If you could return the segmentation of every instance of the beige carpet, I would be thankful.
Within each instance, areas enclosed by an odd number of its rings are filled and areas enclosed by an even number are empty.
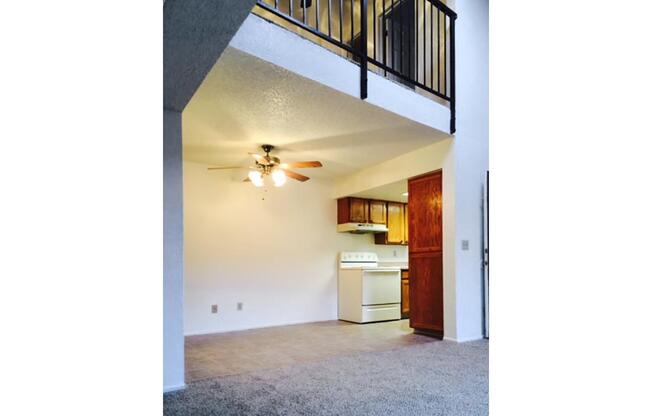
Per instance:
[[[382,351],[410,345],[437,342],[434,338],[415,334],[409,326],[409,320],[403,320],[360,325],[341,321],[329,321],[273,327],[205,335],[188,336],[185,343],[186,373],[186,383],[204,379],[270,369],[311,362],[363,352]]]
[[[479,341],[461,344],[445,341],[416,345],[406,346],[386,351],[361,352],[315,362],[290,365],[280,368],[219,377],[190,383],[186,390],[164,395],[164,415],[178,415],[418,415],[488,415],[488,341]]]

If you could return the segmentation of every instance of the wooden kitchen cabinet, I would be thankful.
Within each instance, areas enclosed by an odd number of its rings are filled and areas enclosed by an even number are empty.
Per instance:
[[[407,204],[399,202],[395,202],[352,197],[345,197],[338,199],[338,224],[353,223],[362,223],[385,224],[388,228],[388,232],[380,233],[375,233],[375,244],[394,245],[408,245],[408,214]]]
[[[338,199],[338,224],[351,223],[349,222],[364,223],[369,223],[369,200],[360,198],[347,197]]]
[[[375,200],[368,200],[369,208],[369,222],[376,224],[386,224],[387,218],[387,206],[385,201]]]
[[[377,233],[375,236],[375,244],[392,245],[408,245],[408,235],[407,204],[396,202],[391,202],[387,201],[387,220],[386,224],[388,228],[388,232],[384,233]]]
[[[338,200],[338,224],[348,223],[352,222],[357,223],[363,223],[386,224],[387,218],[387,206],[385,201],[364,199],[364,198],[346,197]]]
[[[368,217],[369,207],[368,200],[357,198],[349,198],[349,203],[350,211],[349,218],[350,222],[368,223]]]
[[[402,244],[404,239],[404,228],[403,207],[403,203],[387,202],[387,209],[388,213],[387,218],[387,224],[388,230],[386,240],[387,244]]]

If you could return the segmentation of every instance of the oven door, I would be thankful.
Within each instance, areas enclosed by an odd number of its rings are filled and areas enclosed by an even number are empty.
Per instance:
[[[400,303],[400,270],[380,270],[368,269],[363,271],[362,280],[362,306],[377,305]]]

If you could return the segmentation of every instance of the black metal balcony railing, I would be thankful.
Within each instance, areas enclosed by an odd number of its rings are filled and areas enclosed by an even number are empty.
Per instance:
[[[456,13],[439,0],[257,0],[257,6],[325,41],[343,51],[360,65],[360,91],[362,100],[367,97],[367,73],[369,69],[412,88],[420,89],[449,103],[451,116],[450,127],[451,134],[455,132],[455,27]]]

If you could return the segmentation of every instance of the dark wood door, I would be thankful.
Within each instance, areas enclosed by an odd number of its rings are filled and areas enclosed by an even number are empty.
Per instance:
[[[409,230],[409,247],[410,283],[409,287],[410,309],[410,326],[416,330],[441,338],[444,332],[443,289],[442,215],[442,173],[439,171],[408,180]]]

